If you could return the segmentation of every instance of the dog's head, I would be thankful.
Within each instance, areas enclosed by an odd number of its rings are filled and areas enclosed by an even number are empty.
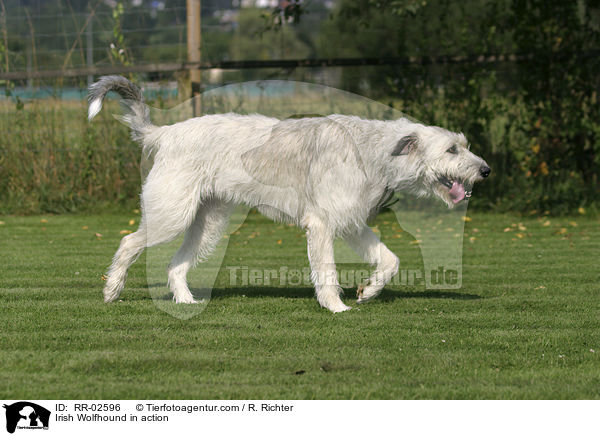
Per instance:
[[[462,133],[454,133],[439,127],[408,123],[404,120],[398,121],[393,138],[387,138],[390,143],[386,147],[389,152],[390,173],[392,178],[391,185],[396,189],[407,189],[420,196],[434,195],[440,198],[451,208],[456,204],[470,197],[474,183],[482,180],[489,175],[491,170],[484,160],[470,151],[467,140]]]

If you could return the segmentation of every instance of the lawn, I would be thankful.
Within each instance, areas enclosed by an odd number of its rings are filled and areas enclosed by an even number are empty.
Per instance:
[[[195,316],[184,320],[157,308],[149,291],[162,288],[147,277],[147,259],[144,254],[132,268],[121,301],[106,305],[101,300],[102,277],[124,231],[133,230],[140,216],[133,212],[110,215],[0,216],[0,237],[4,262],[0,272],[0,396],[7,398],[50,399],[196,398],[225,399],[253,398],[328,399],[547,399],[600,398],[600,271],[598,260],[600,234],[598,218],[586,216],[555,218],[483,214],[471,214],[465,226],[463,286],[455,290],[427,290],[423,285],[387,287],[378,300],[351,311],[334,315],[318,307],[311,286],[258,286],[230,285],[230,265],[245,265],[251,268],[308,267],[303,232],[293,227],[275,224],[254,213],[231,238],[210,302]],[[420,251],[411,236],[397,228],[391,212],[376,220],[386,242],[400,257],[404,268],[420,267]],[[347,289],[345,301],[356,308],[353,289]],[[171,306],[167,298],[158,302]]]

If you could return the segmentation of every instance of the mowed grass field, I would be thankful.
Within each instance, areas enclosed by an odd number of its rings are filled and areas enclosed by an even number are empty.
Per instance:
[[[126,398],[213,399],[549,399],[600,398],[600,239],[599,220],[588,216],[557,218],[471,214],[465,228],[463,286],[457,290],[426,290],[424,285],[387,287],[379,299],[356,310],[334,315],[318,307],[311,286],[258,286],[230,285],[230,265],[244,265],[251,268],[308,267],[304,236],[298,228],[275,224],[254,213],[232,237],[210,303],[197,315],[184,320],[159,310],[150,297],[144,255],[132,268],[120,302],[104,304],[101,297],[102,277],[124,231],[135,229],[139,216],[133,212],[109,215],[0,217],[2,264],[0,268],[0,396],[4,398],[51,399],[122,399]],[[421,268],[420,250],[410,235],[399,230],[392,213],[380,216],[376,222],[388,246],[401,258],[403,268]],[[355,308],[354,289],[347,289],[345,301]]]

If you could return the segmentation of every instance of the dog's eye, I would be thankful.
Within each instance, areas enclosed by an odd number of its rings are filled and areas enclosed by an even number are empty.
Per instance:
[[[454,154],[458,154],[457,146],[455,145],[454,145],[448,149],[447,150],[448,153]]]

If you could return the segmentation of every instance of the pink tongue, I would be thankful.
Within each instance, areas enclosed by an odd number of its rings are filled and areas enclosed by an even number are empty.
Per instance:
[[[452,202],[456,203],[460,202],[465,196],[465,190],[463,184],[460,183],[456,181],[454,181],[450,190],[449,189],[449,194],[452,198]]]

